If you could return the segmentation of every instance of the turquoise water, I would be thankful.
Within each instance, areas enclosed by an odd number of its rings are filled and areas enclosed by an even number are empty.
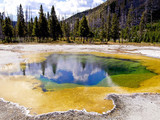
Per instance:
[[[103,57],[99,57],[92,55],[86,55],[60,54],[54,54],[52,55],[48,56],[46,61],[39,63],[26,64],[26,65],[25,69],[22,69],[18,72],[14,72],[7,75],[25,75],[25,76],[29,75],[34,76],[38,79],[42,81],[42,85],[41,86],[44,92],[45,91],[50,90],[54,90],[57,88],[66,88],[84,86],[100,86],[107,87],[118,86],[137,87],[141,83],[140,82],[152,77],[154,74],[149,71],[137,61],[126,60],[124,59],[119,59]],[[107,79],[108,77],[112,78],[115,84],[109,84]],[[137,80],[138,75],[139,77],[144,76],[139,80]],[[0,73],[1,74],[8,74],[6,73]]]

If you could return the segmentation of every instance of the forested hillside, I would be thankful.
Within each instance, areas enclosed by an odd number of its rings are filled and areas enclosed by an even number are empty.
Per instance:
[[[118,39],[119,37],[119,42],[124,40],[130,42],[160,42],[159,21],[160,19],[160,0],[107,0],[107,1],[100,5],[95,8],[77,14],[67,19],[66,22],[69,22],[70,24],[71,29],[73,29],[76,19],[81,19],[84,14],[87,18],[89,27],[94,35],[94,38],[98,38],[102,41],[110,41],[110,39]],[[113,25],[111,24],[115,24],[112,18],[116,13],[117,17],[118,20],[117,23],[118,24],[117,28]],[[117,29],[116,32],[114,29]]]
[[[66,20],[67,22],[71,22],[73,23],[77,18],[80,19],[85,15],[87,17],[89,25],[91,28],[96,27],[100,27],[102,23],[101,20],[103,17],[107,22],[107,16],[110,11],[111,14],[115,13],[118,15],[120,24],[124,28],[127,21],[127,17],[129,10],[130,7],[134,8],[133,9],[132,15],[134,18],[133,24],[136,25],[137,25],[141,22],[140,21],[142,14],[145,10],[148,12],[148,16],[150,16],[152,13],[152,20],[159,20],[160,18],[160,0],[107,0],[107,1],[100,5],[95,8],[85,11],[81,13],[79,13],[71,17]],[[149,17],[148,20],[149,23],[151,21]]]

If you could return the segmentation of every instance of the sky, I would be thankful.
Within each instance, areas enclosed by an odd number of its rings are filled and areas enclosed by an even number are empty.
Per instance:
[[[4,12],[5,10],[6,15],[10,16],[12,18],[10,19],[16,20],[17,8],[21,3],[22,5],[24,13],[27,7],[31,9],[32,13],[32,17],[38,16],[39,9],[41,4],[43,5],[44,12],[50,12],[51,10],[52,5],[56,6],[55,7],[56,13],[58,17],[58,18],[67,17],[65,18],[72,16],[72,15],[78,13],[76,12],[81,12],[88,9],[95,7],[100,4],[107,0],[0,0],[0,12]]]

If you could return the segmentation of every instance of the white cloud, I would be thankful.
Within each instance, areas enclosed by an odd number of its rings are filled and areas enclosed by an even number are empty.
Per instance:
[[[87,1],[85,0],[68,0],[64,1],[59,1],[61,2],[57,1],[55,4],[55,6],[57,13],[57,14],[65,16],[65,14],[67,18],[68,17],[78,12],[80,12],[90,8],[87,4]]]
[[[92,7],[95,7],[100,4],[104,2],[104,0],[93,0]]]
[[[4,11],[4,9],[6,13],[11,14],[15,17],[13,18],[16,19],[17,9],[17,5],[18,7],[21,3],[23,7],[24,12],[26,8],[29,5],[32,11],[32,15],[34,16],[38,15],[39,8],[41,4],[43,5],[44,9],[45,12],[50,11],[52,5],[54,5],[57,13],[57,15],[65,16],[66,15],[68,17],[78,12],[80,12],[100,4],[104,1],[102,0],[13,0],[4,0],[0,2],[0,12]]]

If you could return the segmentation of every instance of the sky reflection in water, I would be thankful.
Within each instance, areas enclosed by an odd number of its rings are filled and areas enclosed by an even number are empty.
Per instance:
[[[82,85],[92,86],[97,84],[105,78],[107,77],[107,75],[104,69],[101,68],[101,65],[97,64],[98,63],[94,60],[95,56],[89,55],[87,57],[83,55],[65,55],[53,54],[47,58],[47,60],[41,63],[36,63],[28,64],[25,70],[21,70],[20,72],[12,73],[9,75],[31,75],[36,77],[36,78],[46,82],[54,82],[58,84],[70,83]]]

